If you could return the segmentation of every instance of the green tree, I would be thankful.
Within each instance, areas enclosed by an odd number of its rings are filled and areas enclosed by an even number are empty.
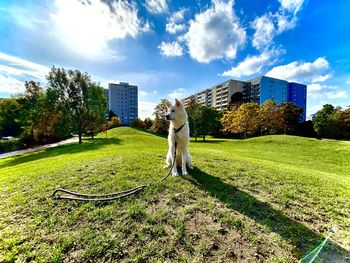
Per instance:
[[[207,135],[216,133],[221,127],[220,117],[220,112],[215,109],[214,108],[209,106],[201,105],[195,111],[195,115],[194,119],[196,123],[195,124],[195,134],[199,136],[200,135],[202,136],[203,140],[204,142],[205,140],[206,135]]]
[[[112,128],[119,127],[121,124],[120,118],[115,116],[116,117],[112,117],[111,119],[112,120],[108,122],[109,129],[110,128]]]
[[[325,132],[323,135],[323,137],[333,138],[338,139],[346,139],[350,138],[350,109],[349,107],[345,109],[342,108],[338,106],[339,107],[334,107],[334,108],[331,114],[329,115],[327,129],[326,127]]]
[[[144,122],[145,126],[145,129],[150,129],[152,126],[154,122],[151,118],[145,118]]]
[[[332,127],[331,117],[335,110],[334,106],[330,104],[325,104],[322,109],[315,113],[313,117],[314,128],[317,134],[318,139],[319,138],[324,137],[329,137]]]
[[[350,138],[350,106],[348,106],[344,111],[343,109],[342,115],[341,117],[344,122],[345,126],[345,134],[346,138]]]
[[[165,118],[166,112],[167,114],[167,109],[166,104],[167,100],[166,99],[162,99],[160,103],[155,107],[155,110],[153,114],[155,117],[154,123],[153,124],[151,128],[152,131],[155,132],[166,135],[168,132],[169,127],[169,123]]]
[[[299,124],[300,119],[303,112],[303,109],[296,106],[294,103],[290,102],[284,102],[279,105],[279,107],[282,112],[283,117],[284,115],[284,121],[285,133],[290,134],[295,134],[295,132]]]
[[[258,104],[254,103],[245,103],[237,108],[233,108],[225,113],[223,115],[221,119],[224,131],[236,133],[242,133],[245,138],[249,135],[253,134],[259,130],[260,122],[259,111],[260,109]]]
[[[326,136],[330,138],[342,139],[347,137],[347,127],[348,129],[347,124],[344,120],[345,118],[343,109],[340,107],[336,107],[331,115],[329,119],[331,128],[328,130],[328,134]]]
[[[186,107],[186,111],[188,115],[188,120],[190,131],[190,135],[195,137],[195,141],[197,141],[197,138],[199,135],[197,126],[199,126],[200,120],[199,110],[200,106],[194,99],[191,99],[191,100],[188,107]]]
[[[282,132],[285,128],[285,122],[283,114],[283,112],[280,108],[278,104],[272,100],[268,100],[261,104],[259,114],[260,118],[260,131],[262,136],[264,133],[268,134]]]
[[[17,136],[20,134],[21,130],[19,117],[20,115],[21,107],[19,103],[14,99],[10,98],[11,99],[6,99],[0,100],[0,136]]]
[[[62,126],[63,128],[65,124],[63,116],[59,109],[57,102],[58,96],[57,92],[51,89],[46,89],[41,97],[40,97],[36,106],[37,107],[37,111],[35,123],[36,123],[33,132],[36,138],[37,139],[45,141],[54,141],[60,139],[65,138],[70,134],[66,133],[65,134],[61,132]]]
[[[23,139],[36,140],[38,139],[37,129],[40,124],[40,119],[42,104],[44,93],[44,89],[40,85],[40,83],[33,81],[25,81],[25,89],[24,93],[19,95],[17,99],[21,106],[21,116],[20,114],[21,121],[21,125],[23,130],[22,137]]]
[[[145,125],[144,120],[143,122],[140,118],[136,118],[131,122],[130,126],[134,128],[139,128],[144,129],[145,127]]]
[[[100,127],[101,116],[105,115],[106,99],[101,97],[101,89],[98,84],[92,81],[90,77],[87,73],[83,73],[78,70],[66,70],[62,68],[58,68],[52,67],[52,68],[47,77],[48,83],[48,87],[58,92],[58,98],[61,112],[67,117],[68,122],[66,128],[72,132],[77,132],[79,137],[79,145],[82,141],[82,134],[94,125]]]
[[[91,83],[90,87],[87,89],[87,93],[84,97],[84,116],[85,114],[84,123],[84,130],[90,133],[92,137],[101,130],[102,125],[106,122],[105,118],[106,110],[105,112],[106,106],[106,99],[103,88],[99,86],[99,85],[95,83]]]

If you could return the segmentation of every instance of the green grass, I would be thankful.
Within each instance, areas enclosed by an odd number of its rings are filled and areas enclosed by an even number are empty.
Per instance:
[[[130,128],[117,128],[108,132],[108,140],[102,135],[93,140],[86,140],[82,145],[70,144],[38,152],[0,160],[0,262],[61,262],[80,261],[103,262],[107,261],[142,262],[172,261],[183,262],[294,262],[317,245],[333,225],[337,225],[338,231],[321,255],[320,262],[345,262],[350,255],[350,142],[312,139],[292,136],[267,136],[243,140],[231,140],[211,139],[207,142],[190,142],[190,149],[195,167],[188,177],[171,177],[166,181],[145,190],[136,196],[109,203],[84,203],[72,201],[54,201],[49,198],[55,189],[61,187],[84,193],[105,193],[114,192],[159,179],[167,172],[163,168],[167,145],[166,139]]]

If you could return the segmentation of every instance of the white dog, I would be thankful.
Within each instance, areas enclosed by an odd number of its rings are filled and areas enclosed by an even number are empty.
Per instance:
[[[175,99],[175,106],[171,105],[171,103],[167,101],[166,103],[167,109],[166,119],[170,121],[169,132],[168,137],[169,149],[166,158],[166,162],[168,166],[172,165],[175,148],[175,142],[177,143],[176,156],[176,161],[172,171],[173,176],[178,176],[177,167],[181,165],[182,169],[182,175],[188,175],[186,164],[191,170],[192,168],[191,163],[192,159],[188,151],[188,147],[190,136],[190,132],[187,118],[187,114],[183,105],[179,100]]]

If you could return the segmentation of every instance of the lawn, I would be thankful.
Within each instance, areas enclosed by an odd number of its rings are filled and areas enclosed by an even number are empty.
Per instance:
[[[123,127],[109,131],[107,140],[103,134],[92,140],[86,140],[82,145],[71,144],[10,158],[0,160],[0,262],[111,262],[153,262],[158,261],[181,262],[295,262],[320,243],[334,225],[338,228],[318,260],[324,262],[350,262],[350,142],[344,141],[321,140],[283,135],[267,136],[243,140],[211,139],[206,142],[190,142],[190,149],[193,159],[194,168],[187,177],[169,177],[166,181],[150,187],[136,196],[113,202],[93,203],[70,201],[53,201],[50,196],[55,189],[61,187],[84,193],[106,193],[119,191],[159,179],[168,171],[163,168],[167,145],[167,139],[134,129]]]

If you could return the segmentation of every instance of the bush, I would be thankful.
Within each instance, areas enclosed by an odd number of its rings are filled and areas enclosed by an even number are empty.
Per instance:
[[[112,128],[119,127],[120,125],[120,118],[118,117],[113,117],[112,116],[111,121],[108,122],[108,125],[110,129]]]
[[[20,140],[16,139],[12,140],[4,141],[6,140],[0,140],[0,153],[4,153],[14,151],[19,150],[21,149],[21,145]]]
[[[149,118],[145,118],[144,122],[145,126],[146,129],[150,129],[152,126],[154,122],[153,120]]]
[[[145,123],[139,118],[134,119],[131,123],[130,126],[134,128],[139,128],[144,129],[145,127]]]

